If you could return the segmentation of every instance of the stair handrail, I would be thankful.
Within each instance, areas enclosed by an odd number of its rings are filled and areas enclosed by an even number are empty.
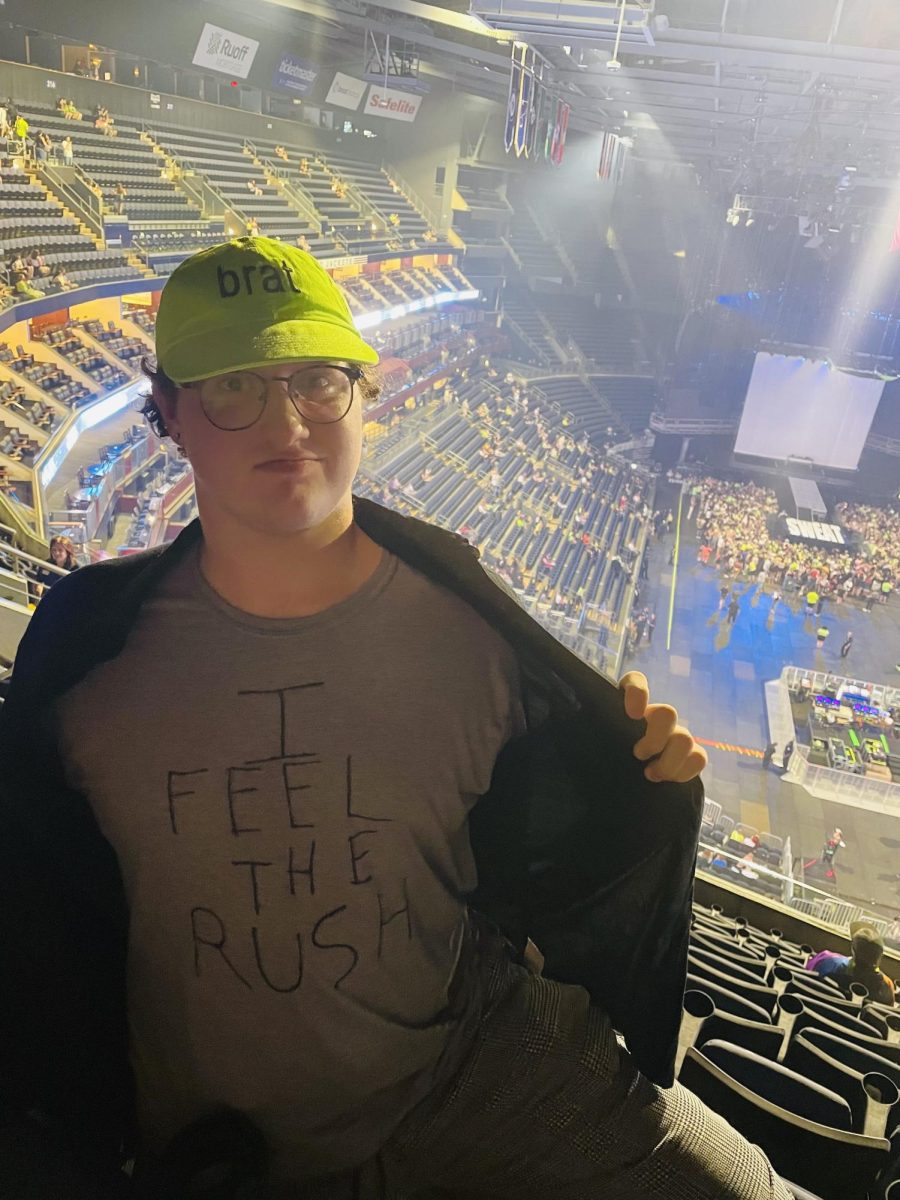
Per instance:
[[[214,187],[198,169],[188,163],[161,143],[152,128],[143,121],[139,128],[154,149],[159,151],[174,174],[170,182],[183,189],[200,208],[200,215],[202,219],[221,218],[233,209],[231,202]]]
[[[333,166],[317,152],[313,160],[327,175],[338,178],[345,190],[345,197],[359,212],[363,217],[380,225],[386,230],[390,228],[388,218],[360,189],[357,185],[343,175],[340,168]]]
[[[620,242],[614,228],[611,224],[607,233],[607,246],[612,252],[627,292],[631,300],[633,313],[640,336],[638,340],[641,352],[646,354],[645,348],[654,345],[643,317],[640,296]],[[663,369],[662,353],[658,349],[647,360],[654,364],[658,372]]]
[[[520,256],[511,243],[504,235],[500,235],[500,242],[509,253],[519,270],[524,271],[524,263]]]
[[[578,273],[574,262],[569,255],[557,230],[545,224],[544,219],[527,199],[524,203],[524,207],[533,222],[545,244],[551,247],[555,252],[572,280],[577,281]]]
[[[293,206],[298,212],[314,229],[316,236],[322,236],[322,219],[311,196],[290,174],[286,165],[277,163],[264,155],[255,154],[265,174],[274,178]],[[252,145],[247,141],[244,145]]]
[[[0,514],[4,519],[4,526],[13,528],[17,541],[39,556],[44,555],[44,562],[49,554],[48,540],[38,530],[42,525],[42,517],[39,521],[37,510],[34,506],[27,506],[21,501],[16,502],[4,492],[0,492]],[[25,515],[26,510],[33,514],[33,523]]]
[[[562,364],[568,364],[570,357],[557,338],[557,333],[555,327],[549,319],[540,309],[536,309],[536,314],[544,330],[544,335]],[[577,348],[579,352],[581,348]]]
[[[628,425],[616,411],[605,396],[599,390],[593,383],[589,376],[585,373],[582,381],[586,387],[597,400],[606,414],[608,415],[612,424],[618,427],[626,432],[630,432]]]
[[[416,191],[392,164],[382,160],[381,170],[397,187],[400,193],[425,220],[435,232],[446,235],[449,225],[449,219]]]
[[[530,347],[532,351],[544,365],[547,365],[546,354],[537,345],[531,337],[519,323],[509,314],[508,310],[504,308],[501,317],[501,324],[508,323],[514,331],[526,345]]]
[[[93,231],[96,237],[105,243],[102,199],[94,192],[95,185],[79,166],[61,167],[44,161],[35,163],[35,171],[55,196],[74,211],[79,220]],[[84,195],[74,189],[67,178],[60,173],[64,171],[73,171],[72,178],[78,181],[84,191]]]

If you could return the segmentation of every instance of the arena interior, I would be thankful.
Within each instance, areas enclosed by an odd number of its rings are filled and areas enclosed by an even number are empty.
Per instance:
[[[49,540],[70,538],[80,565],[169,543],[197,515],[190,464],[140,416],[160,294],[172,269],[200,248],[256,233],[311,252],[341,285],[358,326],[379,350],[382,393],[365,414],[365,452],[354,493],[460,533],[548,632],[608,678],[643,671],[655,698],[672,702],[708,753],[680,1079],[762,1148],[797,1193],[829,1200],[888,1200],[900,1187],[900,1015],[858,987],[843,990],[805,966],[821,950],[850,955],[850,923],[863,922],[884,943],[883,972],[900,980],[900,201],[900,7],[886,0],[612,0],[608,2],[271,0],[109,5],[105,0],[4,0],[0,20],[0,652],[6,687],[20,640],[45,591],[65,573]]]

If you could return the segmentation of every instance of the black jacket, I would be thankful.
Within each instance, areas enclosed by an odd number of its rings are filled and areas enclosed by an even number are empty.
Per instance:
[[[619,689],[554,640],[479,563],[477,553],[460,536],[355,497],[356,521],[371,538],[472,605],[514,648],[521,668],[528,731],[501,751],[489,790],[472,811],[469,829],[480,882],[469,903],[494,921],[520,949],[529,935],[545,955],[545,975],[582,985],[610,1015],[643,1072],[662,1086],[671,1085],[685,974],[693,871],[702,804],[702,785],[649,784],[631,750],[644,726],[625,717]],[[171,546],[87,567],[59,582],[40,604],[21,643],[0,727],[0,1100],[22,1112],[32,1107],[49,1114],[79,1142],[116,1154],[133,1129],[133,1085],[128,1063],[125,992],[128,915],[117,858],[98,828],[86,798],[66,786],[53,717],[55,701],[97,664],[120,653],[143,600],[202,533],[196,521]]]

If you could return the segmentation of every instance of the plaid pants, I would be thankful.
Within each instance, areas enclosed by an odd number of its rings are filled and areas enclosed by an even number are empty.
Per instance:
[[[548,981],[512,961],[499,939],[482,939],[487,987],[487,1007],[472,1051],[451,1083],[418,1106],[404,1121],[377,1157],[351,1176],[302,1187],[303,1200],[541,1200],[791,1200],[791,1194],[761,1152],[681,1086],[663,1090],[644,1080],[619,1044],[604,1012],[591,1004],[584,989]]]

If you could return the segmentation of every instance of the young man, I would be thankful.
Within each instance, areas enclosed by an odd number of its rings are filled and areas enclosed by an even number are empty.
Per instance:
[[[618,691],[534,623],[459,536],[353,496],[375,352],[359,338],[342,293],[311,256],[266,238],[242,238],[196,254],[172,272],[159,307],[150,420],[174,440],[193,467],[200,518],[169,547],[81,569],[45,597],[24,637],[0,723],[4,835],[0,842],[0,970],[16,986],[0,989],[0,1076],[1,1095],[15,1111],[46,1114],[100,1168],[135,1150],[141,1196],[193,1196],[182,1175],[228,1157],[235,1172],[269,1177],[252,1196],[416,1196],[431,1188],[473,1196],[787,1199],[765,1158],[671,1080],[681,1010],[704,755],[667,705],[649,705],[644,677],[627,675]]]

